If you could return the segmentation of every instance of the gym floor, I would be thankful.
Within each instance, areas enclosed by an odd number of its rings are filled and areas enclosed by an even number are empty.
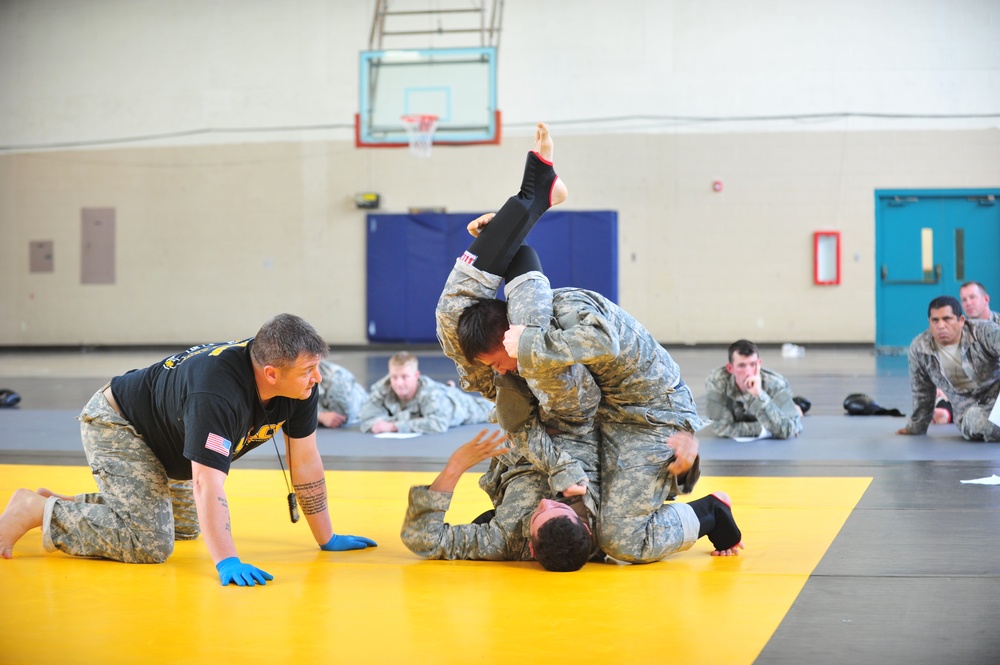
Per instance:
[[[180,542],[168,563],[143,567],[45,553],[38,529],[28,533],[16,546],[13,560],[0,562],[0,663],[199,663],[212,661],[469,663],[475,659],[531,663],[583,658],[596,663],[952,663],[1000,663],[1000,510],[1000,486],[960,482],[1000,474],[1000,445],[965,442],[952,425],[933,426],[927,437],[898,437],[902,418],[846,416],[841,403],[848,393],[866,392],[885,407],[911,411],[905,356],[877,356],[869,347],[807,348],[804,357],[782,358],[779,348],[762,348],[764,365],[783,374],[812,404],[799,439],[740,443],[702,435],[703,478],[687,501],[721,489],[730,493],[747,548],[739,558],[710,557],[707,542],[648,567],[593,563],[573,575],[545,573],[534,563],[424,561],[406,550],[398,536],[409,485],[430,482],[454,448],[481,428],[473,426],[407,440],[376,439],[353,430],[320,430],[319,439],[327,470],[334,529],[375,538],[378,549],[330,554],[317,550],[304,523],[290,524],[284,502],[285,485],[273,451],[263,447],[236,464],[227,484],[239,554],[276,577],[265,588],[221,588],[202,541]],[[21,394],[19,407],[0,410],[0,502],[18,487],[47,487],[67,494],[95,488],[83,459],[75,417],[89,397],[113,375],[157,361],[177,349],[0,352],[0,386]],[[704,377],[726,359],[721,347],[669,348],[704,409]],[[395,348],[333,351],[331,359],[351,369],[364,384],[380,379]],[[458,487],[448,521],[466,522],[489,506],[471,472]],[[454,378],[454,367],[435,347],[414,347],[424,374],[440,380]]]

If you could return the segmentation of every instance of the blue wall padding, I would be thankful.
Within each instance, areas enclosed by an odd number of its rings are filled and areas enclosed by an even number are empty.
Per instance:
[[[372,213],[367,216],[367,300],[368,340],[377,342],[418,343],[436,342],[434,309],[455,259],[467,249],[472,240],[465,225],[481,213],[421,214],[388,214]],[[594,290],[617,302],[618,288],[617,211],[566,211],[550,210],[541,218],[526,241],[538,251],[545,271],[554,287],[573,286]]]

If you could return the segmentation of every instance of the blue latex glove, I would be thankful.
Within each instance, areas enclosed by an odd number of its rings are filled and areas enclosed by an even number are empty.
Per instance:
[[[377,543],[367,537],[348,535],[338,535],[334,534],[326,544],[320,546],[321,549],[327,551],[344,551],[349,550],[364,549],[368,547],[377,547]]]
[[[253,586],[257,584],[264,585],[269,580],[273,580],[273,576],[268,573],[249,564],[241,562],[238,557],[229,557],[216,564],[217,569],[222,585],[225,586],[233,582],[240,586]]]

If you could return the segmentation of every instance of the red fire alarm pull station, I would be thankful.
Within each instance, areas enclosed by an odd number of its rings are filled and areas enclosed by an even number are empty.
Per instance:
[[[819,285],[839,285],[841,278],[841,256],[840,231],[816,231],[814,235],[814,284]]]

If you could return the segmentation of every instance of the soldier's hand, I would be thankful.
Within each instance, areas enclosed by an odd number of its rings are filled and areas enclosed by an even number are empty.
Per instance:
[[[667,440],[667,446],[673,450],[674,454],[674,461],[667,466],[668,471],[676,476],[680,475],[690,470],[698,454],[699,446],[699,442],[693,433],[682,431],[670,436]]]
[[[467,471],[479,463],[510,451],[510,448],[504,445],[507,441],[507,436],[500,430],[491,432],[486,429],[479,431],[476,437],[465,443],[453,452],[448,463]]]
[[[378,420],[371,426],[371,432],[375,434],[389,432],[394,432],[398,431],[396,425],[391,422],[383,420]]]
[[[325,412],[318,412],[318,419],[320,424],[328,428],[335,428],[339,427],[345,423],[347,419],[345,415],[333,411]]]
[[[350,535],[340,535],[334,534],[327,543],[320,545],[320,549],[326,551],[345,551],[361,549],[365,549],[371,547],[377,547],[377,543],[367,537]]]
[[[237,557],[229,557],[218,562],[216,566],[222,586],[226,586],[232,583],[243,586],[265,585],[267,581],[273,580],[273,576],[266,572],[250,564],[244,563]]]
[[[509,356],[516,359],[518,355],[519,340],[526,326],[517,324],[511,325],[504,335],[503,344],[506,351]]]

